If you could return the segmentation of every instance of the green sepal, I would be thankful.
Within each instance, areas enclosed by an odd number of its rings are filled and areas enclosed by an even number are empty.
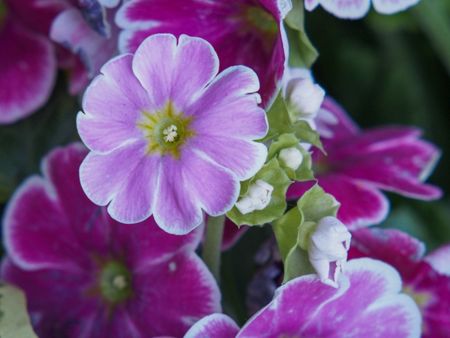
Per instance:
[[[236,225],[262,225],[272,221],[282,216],[286,209],[287,205],[285,196],[291,181],[285,172],[280,166],[278,160],[274,158],[264,165],[260,171],[251,179],[243,182],[241,184],[240,198],[246,195],[249,187],[252,184],[258,180],[262,180],[268,183],[274,188],[272,193],[270,202],[267,207],[262,210],[256,210],[250,213],[243,215],[235,206],[226,214]]]
[[[307,122],[303,120],[300,120],[295,122],[293,126],[293,132],[297,138],[303,142],[308,143],[313,145],[322,151],[322,153],[326,154],[321,141],[320,139],[320,135],[313,129],[311,127]]]
[[[267,112],[267,116],[269,125],[269,130],[263,141],[271,140],[284,133],[292,132],[293,128],[293,125],[291,121],[285,101],[282,96],[281,91],[270,108]]]
[[[0,286],[0,338],[38,338],[34,332],[26,309],[26,304],[25,297],[22,291],[15,287],[2,283]]]
[[[314,175],[312,169],[312,163],[311,154],[307,151],[299,144],[299,140],[295,135],[291,133],[292,134],[283,134],[269,146],[268,159],[277,158],[281,150],[294,147],[298,149],[303,156],[303,160],[300,166],[295,170],[286,166],[283,161],[279,160],[280,165],[286,172],[288,176],[291,180],[300,181],[306,181],[314,179]]]
[[[315,272],[308,258],[308,248],[310,236],[314,232],[318,222],[324,217],[329,216],[336,216],[339,206],[339,204],[332,195],[326,193],[317,183],[302,196],[297,203],[297,207],[291,209],[276,222],[272,225],[283,262],[285,272],[283,282],[284,283],[296,277]]]

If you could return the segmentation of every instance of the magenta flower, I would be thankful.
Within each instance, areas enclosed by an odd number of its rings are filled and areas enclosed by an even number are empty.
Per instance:
[[[333,195],[341,204],[338,214],[338,218],[351,229],[379,223],[386,217],[389,205],[388,201],[379,189],[395,192],[408,197],[426,200],[431,200],[441,197],[441,192],[439,188],[423,183],[430,173],[440,155],[439,151],[434,145],[419,139],[421,133],[417,129],[405,127],[384,127],[365,131],[361,131],[339,106],[332,100],[326,99],[316,120],[318,131],[323,137],[323,145],[328,154],[327,157],[316,150],[313,155],[314,171],[321,187],[327,192]],[[290,188],[287,195],[289,199],[297,199],[311,186],[311,182],[305,183],[296,182]]]
[[[0,56],[0,124],[11,123],[28,116],[37,110],[46,102],[50,95],[54,84],[57,66],[53,48],[51,42],[45,37],[48,27],[48,20],[60,8],[52,4],[45,8],[39,8],[38,1],[9,0],[0,2],[0,42],[2,49]]]
[[[310,11],[314,10],[319,4],[326,10],[339,18],[350,19],[356,19],[364,17],[370,9],[371,1],[376,11],[382,14],[393,14],[406,9],[416,4],[421,0],[305,0],[305,8]]]
[[[264,163],[267,153],[265,145],[251,141],[265,136],[268,127],[264,110],[258,107],[259,96],[256,92],[259,88],[257,76],[251,69],[241,66],[231,67],[218,74],[218,58],[211,45],[204,40],[183,35],[177,40],[172,34],[158,34],[150,37],[143,42],[134,55],[128,54],[113,59],[102,68],[102,74],[94,80],[87,90],[83,101],[84,113],[79,113],[77,121],[80,136],[91,151],[80,168],[81,183],[85,192],[92,201],[99,205],[108,205],[108,212],[115,219],[124,223],[135,223],[146,219],[153,214],[158,225],[167,232],[175,234],[186,234],[203,221],[202,209],[212,216],[223,214],[233,206],[239,194],[239,181],[252,177]]]
[[[366,229],[361,229],[353,233],[352,245],[349,255],[353,257],[369,257],[381,260],[390,264],[398,270],[402,277],[404,283],[403,290],[412,296],[421,310],[423,319],[423,329],[422,336],[428,338],[448,337],[450,330],[450,319],[449,315],[450,305],[450,244],[424,257],[425,246],[421,242],[398,230]]]
[[[114,23],[113,18],[116,11],[104,8],[97,0],[81,0],[77,3],[66,7],[54,20],[51,27],[50,35],[52,40],[71,52],[65,54],[61,59],[61,67],[70,69],[69,90],[72,94],[76,94],[84,90],[88,83],[94,76],[98,75],[101,67],[113,56],[117,53],[118,35],[118,29]],[[64,0],[56,0],[62,2]]]
[[[279,83],[283,75],[287,54],[282,20],[292,6],[290,0],[213,0],[209,1],[191,0],[132,0],[125,3],[118,13],[116,20],[119,26],[125,30],[120,35],[119,48],[123,51],[134,51],[145,38],[156,33],[170,33],[178,36],[182,34],[204,38],[212,44],[219,56],[222,70],[231,66],[242,64],[252,68],[258,75],[261,85],[261,92],[263,106],[267,107],[276,94]]]
[[[235,336],[239,338],[262,337],[321,337],[325,338],[338,337],[346,337],[359,338],[368,337],[375,338],[420,337],[421,317],[416,305],[410,297],[399,293],[401,289],[401,281],[398,274],[392,267],[379,261],[368,259],[360,259],[349,262],[346,268],[346,277],[342,279],[340,288],[336,289],[320,282],[316,276],[310,275],[297,278],[279,288],[273,301],[250,319],[238,333],[234,323],[227,317],[217,314],[206,317],[194,325],[184,337],[189,338],[214,337],[222,338]]]
[[[201,238],[201,227],[185,236],[175,236],[167,234],[158,228],[152,219],[132,226],[117,223],[108,216],[105,209],[92,204],[85,196],[77,179],[79,166],[87,152],[80,145],[76,144],[54,151],[44,159],[43,166],[44,178],[36,176],[30,178],[16,192],[7,209],[4,221],[4,238],[9,257],[3,262],[2,279],[23,289],[26,294],[29,310],[39,337],[43,338],[66,337],[112,338],[119,337],[145,338],[163,335],[182,336],[192,324],[206,315],[220,311],[220,294],[214,279],[198,256],[194,252]]]

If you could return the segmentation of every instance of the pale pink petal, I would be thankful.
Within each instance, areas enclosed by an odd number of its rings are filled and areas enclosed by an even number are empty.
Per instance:
[[[85,144],[92,150],[103,152],[111,151],[132,140],[143,139],[143,133],[137,126],[138,121],[144,111],[150,111],[152,107],[147,94],[135,77],[131,70],[132,55],[123,55],[110,61],[101,68],[101,74],[91,84],[84,95],[83,104],[84,113],[80,112],[77,117],[77,126],[80,136]]]
[[[0,42],[2,49],[0,56],[0,97],[0,124],[11,123],[30,115],[44,104],[50,96],[53,87],[56,74],[56,61],[53,48],[49,41],[45,37],[30,31],[21,26],[14,18],[6,17],[0,30]]]
[[[229,317],[223,314],[218,314],[216,313],[203,318],[193,325],[185,335],[184,338],[228,338],[235,337],[239,330],[239,328],[235,322]]]
[[[87,196],[95,203],[102,206],[109,204],[108,211],[111,216],[122,223],[136,223],[142,221],[151,215],[154,201],[153,199],[158,181],[160,163],[158,156],[149,156],[146,152],[146,147],[145,142],[130,143],[109,153],[105,154],[89,153],[80,168],[80,178],[83,189]]]
[[[329,12],[336,16],[340,18],[349,19],[357,19],[361,18],[365,16],[369,10],[370,6],[370,0],[320,0],[321,6]]]
[[[4,233],[5,245],[11,258],[24,269],[31,270],[46,268],[57,268],[68,271],[78,271],[89,265],[87,255],[81,249],[74,234],[70,228],[70,221],[59,203],[52,187],[40,177],[34,176],[25,181],[15,193],[8,205],[4,219]]]
[[[239,180],[245,180],[251,178],[260,170],[267,158],[267,149],[265,145],[261,143],[246,141],[229,137],[225,137],[212,135],[205,135],[199,134],[196,138],[192,140],[190,144],[196,149],[198,149],[215,162],[221,166],[228,169],[234,173]]]
[[[216,283],[210,272],[198,256],[193,253],[183,253],[175,256],[163,263],[154,266],[133,276],[133,288],[138,296],[134,301],[129,303],[126,308],[137,327],[149,337],[160,336],[167,336],[180,337],[196,322],[205,316],[213,313],[220,312],[220,293]]]
[[[420,0],[373,0],[373,5],[376,11],[383,14],[393,14],[406,9],[419,3]]]
[[[313,10],[320,4],[320,0],[305,0],[305,9],[309,10],[307,11],[311,11]]]
[[[153,107],[162,108],[167,104],[171,96],[172,90],[172,79],[174,72],[174,68],[176,64],[177,42],[176,38],[172,35],[168,34],[158,34],[147,38],[139,47],[134,54],[132,68],[135,75],[145,89],[152,103]]]

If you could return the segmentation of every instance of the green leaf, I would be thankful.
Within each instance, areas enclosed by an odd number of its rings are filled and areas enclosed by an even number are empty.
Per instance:
[[[4,284],[0,284],[0,338],[38,338],[36,334],[33,331],[26,308],[25,298],[23,292],[12,286]]]
[[[289,64],[294,67],[301,67],[310,68],[316,60],[319,54],[306,34],[304,24],[304,11],[303,0],[293,0],[293,8],[285,19],[287,25],[286,30],[288,36],[290,49]]]
[[[232,221],[238,225],[262,225],[272,221],[282,216],[287,206],[285,197],[288,187],[291,183],[291,181],[276,159],[272,159],[266,164],[263,167],[251,180],[243,182],[241,185],[240,197],[244,196],[247,192],[250,185],[258,180],[262,180],[271,185],[274,189],[272,193],[270,202],[268,206],[262,210],[256,210],[250,213],[243,215],[235,206],[226,214]]]
[[[298,149],[301,153],[303,157],[303,161],[297,170],[293,170],[293,169],[286,166],[283,161],[279,160],[281,166],[286,172],[289,178],[293,180],[300,181],[306,181],[314,179],[312,168],[312,163],[311,154],[302,147],[299,143],[299,139],[294,135],[296,134],[283,134],[276,140],[270,145],[269,149],[268,158],[270,159],[274,158],[278,158],[279,152],[284,149],[294,147]]]

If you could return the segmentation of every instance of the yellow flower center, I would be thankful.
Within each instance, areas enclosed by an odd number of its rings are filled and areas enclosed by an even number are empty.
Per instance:
[[[195,134],[190,128],[190,125],[192,121],[192,117],[186,116],[181,112],[177,112],[171,102],[168,102],[165,107],[161,110],[153,113],[145,112],[142,113],[142,118],[138,121],[137,125],[143,132],[145,137],[148,141],[148,145],[147,150],[149,154],[157,154],[164,155],[169,154],[179,159],[181,149],[187,140]]]

